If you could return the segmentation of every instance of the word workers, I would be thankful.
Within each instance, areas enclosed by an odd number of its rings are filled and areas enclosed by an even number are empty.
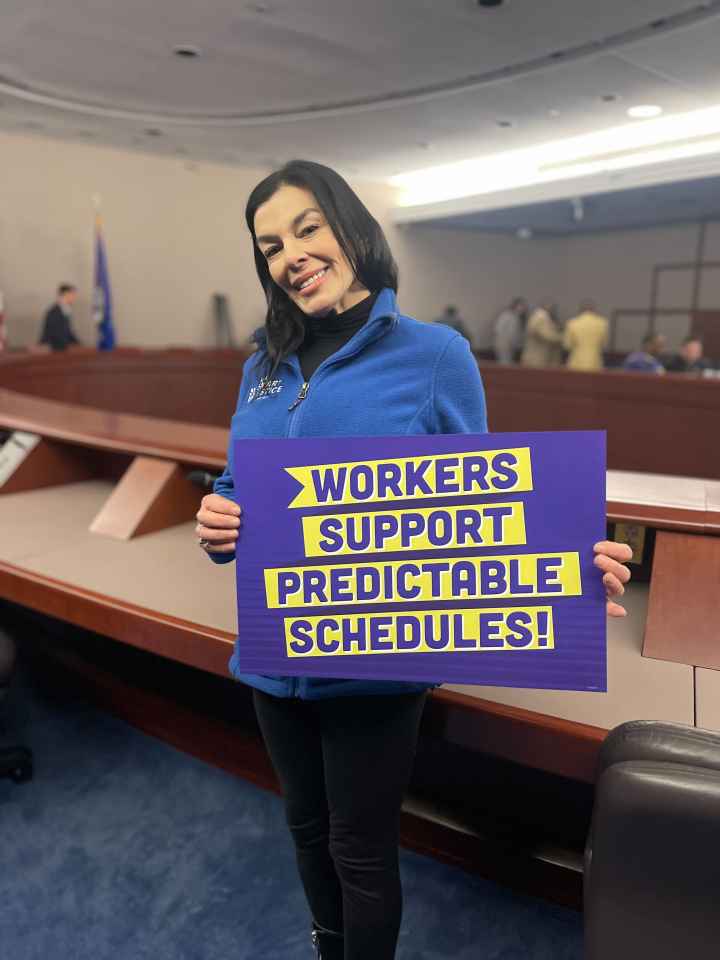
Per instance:
[[[290,504],[291,508],[437,497],[526,492],[533,489],[529,447],[456,454],[284,468],[303,487]]]

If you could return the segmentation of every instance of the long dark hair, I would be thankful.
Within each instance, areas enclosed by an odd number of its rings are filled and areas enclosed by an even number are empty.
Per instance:
[[[267,355],[266,373],[271,374],[282,359],[299,347],[305,335],[304,314],[272,279],[266,259],[257,245],[254,222],[257,209],[272,197],[281,186],[289,185],[309,190],[314,196],[358,281],[373,294],[387,286],[397,292],[398,270],[382,228],[342,177],[331,168],[312,161],[292,160],[260,182],[251,193],[246,206],[246,222],[253,239],[253,249],[258,276],[265,293],[267,304],[264,343],[260,342]]]

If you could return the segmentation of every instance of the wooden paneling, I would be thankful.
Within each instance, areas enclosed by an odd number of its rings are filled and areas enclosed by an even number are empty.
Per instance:
[[[181,423],[157,418],[115,413],[109,411],[36,398],[0,388],[0,426],[39,434],[43,436],[94,449],[161,457],[190,465],[225,468],[228,428]]]
[[[608,433],[608,464],[609,468],[720,479],[720,447],[706,441],[720,432],[720,381],[675,375],[657,376],[618,371],[589,373],[559,369],[534,369],[483,363],[479,364],[486,389],[490,429],[503,431],[605,429]],[[0,356],[0,386],[24,394],[107,411],[182,422],[187,425],[210,424],[227,429],[236,401],[246,350],[126,350],[105,352],[82,351],[61,355]]]
[[[716,537],[662,531],[657,533],[651,583],[643,655],[720,671],[720,538]]]
[[[4,495],[80,481],[99,476],[101,471],[101,464],[95,451],[83,450],[43,438],[31,449],[9,477],[0,486],[0,495]]]
[[[66,403],[97,407],[110,411],[163,418],[194,424],[227,425],[234,410],[244,362],[249,354],[249,350],[201,350],[189,349],[145,350],[125,348],[107,352],[87,350],[46,354],[0,354],[0,386],[32,396],[55,400]]]
[[[536,369],[480,364],[486,391],[490,429],[495,432],[538,430],[604,429],[608,435],[608,468],[613,469],[720,479],[720,446],[707,440],[720,435],[720,381],[676,375],[659,376],[613,371],[590,373],[566,370]]]
[[[92,523],[90,529],[95,533],[123,540],[164,529],[193,519],[198,508],[198,490],[186,478],[184,471],[175,462],[143,457],[136,457]]]
[[[468,696],[457,692],[439,689],[434,692],[426,708],[426,729],[447,741],[497,756],[501,756],[520,764],[574,779],[590,782],[594,782],[598,750],[607,733],[604,729]]]
[[[234,634],[176,618],[39,574],[34,573],[14,564],[0,561],[0,596],[20,605],[173,660],[225,677],[234,639]]]

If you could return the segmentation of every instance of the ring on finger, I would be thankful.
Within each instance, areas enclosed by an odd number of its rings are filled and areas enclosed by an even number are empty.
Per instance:
[[[201,548],[206,549],[210,546],[210,541],[204,538],[200,538],[198,541],[198,544]]]

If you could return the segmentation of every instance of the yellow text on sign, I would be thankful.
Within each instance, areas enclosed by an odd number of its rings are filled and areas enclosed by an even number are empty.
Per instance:
[[[486,600],[546,596],[579,596],[582,592],[578,552],[413,560],[281,568],[269,568],[264,571],[267,605],[269,609],[421,601]]]
[[[525,608],[460,609],[451,611],[428,610],[397,613],[378,613],[286,618],[284,622],[287,657],[309,657],[417,653],[430,653],[547,651],[554,648],[552,608],[547,606]]]
[[[526,542],[524,507],[522,502],[442,507],[309,516],[302,518],[305,555],[329,557],[361,553],[413,551],[488,546],[522,545]]]
[[[300,508],[450,496],[517,493],[531,491],[533,486],[530,452],[528,446],[486,451],[316,465],[284,468],[302,487],[290,504],[289,508]]]

